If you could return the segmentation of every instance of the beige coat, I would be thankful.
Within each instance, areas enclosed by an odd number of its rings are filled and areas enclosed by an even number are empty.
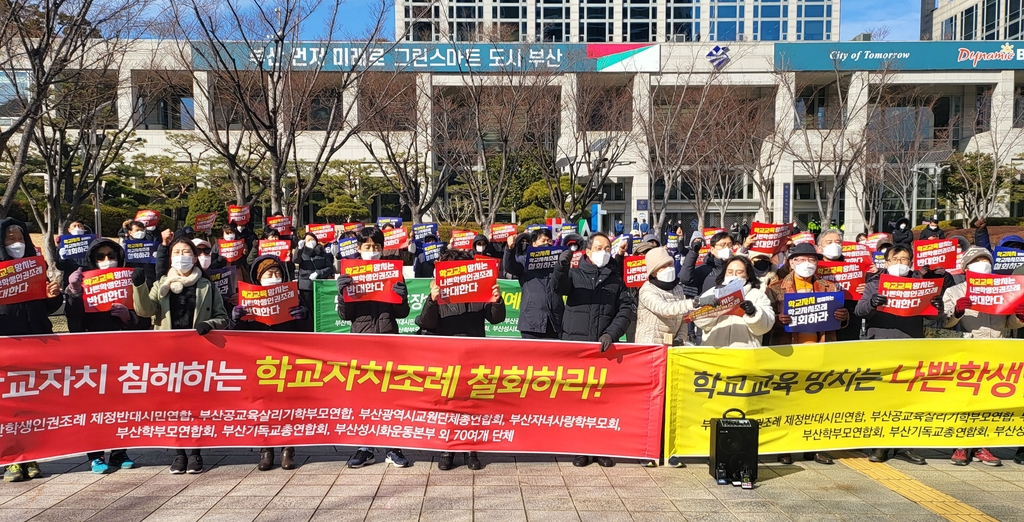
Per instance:
[[[147,284],[133,287],[134,311],[141,317],[154,317],[154,330],[170,330],[172,322],[170,315],[170,291],[161,299],[159,290],[167,278],[166,274],[158,280],[151,290]],[[207,322],[214,329],[226,329],[228,324],[226,311],[221,296],[215,287],[204,277],[200,277],[196,282],[196,299],[193,326],[201,322]]]
[[[751,316],[724,315],[719,317],[698,319],[694,323],[703,331],[702,346],[719,347],[745,347],[754,348],[762,346],[762,336],[771,331],[776,319],[771,301],[761,289],[751,288],[748,284],[744,289],[745,300],[750,301],[755,307],[755,314]]]
[[[945,328],[953,328],[959,325],[964,338],[1001,338],[1006,337],[1006,330],[1021,328],[1024,324],[1013,314],[1006,316],[1000,316],[979,312],[968,308],[962,317],[957,318],[955,314],[955,305],[957,300],[966,296],[966,280],[947,289],[944,293],[943,298],[944,309],[940,317]]]
[[[679,346],[684,343],[686,336],[684,315],[693,310],[692,300],[686,297],[683,292],[682,285],[676,285],[670,292],[659,288],[648,281],[640,287],[637,309],[637,323],[635,339],[636,343],[664,344],[671,346]]]

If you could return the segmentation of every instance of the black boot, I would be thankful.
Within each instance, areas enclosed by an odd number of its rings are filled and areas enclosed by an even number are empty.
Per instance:
[[[465,454],[465,458],[468,469],[473,470],[481,470],[483,467],[481,462],[478,457],[476,452],[470,452]]]
[[[260,451],[260,459],[258,465],[258,470],[263,471],[267,471],[273,468],[274,464],[274,452],[273,448],[262,448]]]
[[[281,468],[284,470],[292,470],[295,468],[294,459],[294,447],[286,447],[282,449],[281,462]]]

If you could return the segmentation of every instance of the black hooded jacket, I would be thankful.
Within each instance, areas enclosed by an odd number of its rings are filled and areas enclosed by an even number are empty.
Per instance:
[[[0,304],[0,336],[12,336],[46,334],[52,333],[52,324],[49,319],[49,315],[55,313],[63,303],[63,296],[59,296],[12,304]],[[24,231],[25,241],[25,257],[35,256],[35,247],[29,234],[26,224],[14,218],[0,219],[0,238],[5,237],[9,227],[18,226]],[[0,261],[9,261],[14,260],[7,254],[6,248],[0,247]]]
[[[585,256],[580,260],[577,268],[566,267],[559,264],[555,268],[552,281],[553,290],[556,294],[566,296],[561,339],[573,341],[598,341],[602,334],[608,333],[616,341],[624,335],[631,321],[631,302],[622,276],[611,264],[598,268]]]
[[[68,277],[79,268],[87,269],[87,260],[84,258],[70,258],[66,259],[59,259],[56,264],[57,268],[61,271],[63,277],[62,280],[62,285],[66,287]],[[85,234],[93,234],[91,228],[83,224]],[[29,253],[28,248],[25,253]]]
[[[896,223],[892,230],[893,244],[902,244],[911,249],[914,239],[914,235],[910,221],[908,218],[901,218]],[[900,228],[900,224],[906,224],[906,228],[902,230]]]
[[[517,329],[522,332],[545,334],[548,330],[561,337],[564,304],[561,296],[552,291],[553,270],[527,270],[528,258],[525,250],[520,252],[515,248],[505,250],[504,265],[510,274],[520,282],[522,297]]]
[[[300,290],[312,292],[312,283],[309,277],[312,273],[316,273],[319,280],[331,279],[335,276],[334,256],[327,252],[323,245],[318,244],[312,249],[307,249],[302,241],[293,254],[293,262],[297,265],[296,278]]]
[[[302,320],[293,320],[275,325],[269,325],[252,320],[243,320],[235,322],[233,318],[233,314],[229,312],[228,330],[270,331],[313,332],[313,325],[312,310],[309,303],[305,302],[300,291],[299,296],[299,304],[306,308],[306,317]],[[249,277],[255,284],[259,284],[256,272],[257,266],[264,260],[270,259],[276,262],[282,274],[283,282],[290,282],[290,277],[283,262],[275,255],[265,255],[256,258],[250,270]]]
[[[65,314],[67,318],[69,332],[106,332],[128,330],[133,330],[138,321],[138,317],[133,311],[129,311],[130,317],[128,324],[107,312],[86,313],[84,307],[83,294],[73,295],[65,288]],[[82,272],[98,269],[94,257],[95,252],[101,245],[106,245],[112,248],[117,255],[117,267],[125,267],[125,254],[123,248],[117,243],[107,238],[99,238],[91,242],[85,259],[86,265]]]

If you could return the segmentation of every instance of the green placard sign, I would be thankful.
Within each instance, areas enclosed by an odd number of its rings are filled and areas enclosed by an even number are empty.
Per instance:
[[[341,320],[336,309],[338,294],[334,280],[314,280],[314,323],[315,332],[336,333],[350,333],[350,322]],[[500,279],[499,284],[506,307],[506,318],[504,322],[494,325],[485,322],[486,335],[490,337],[520,337],[517,327],[521,301],[521,289],[518,281]],[[406,280],[411,311],[409,317],[398,320],[400,334],[414,334],[418,329],[414,319],[420,314],[423,305],[429,294],[430,278],[420,278]]]

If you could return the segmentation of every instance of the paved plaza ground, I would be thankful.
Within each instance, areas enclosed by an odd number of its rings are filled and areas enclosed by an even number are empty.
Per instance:
[[[1024,467],[1011,462],[1012,450],[995,450],[1006,464],[996,469],[976,462],[964,468],[949,465],[949,452],[921,452],[931,460],[926,467],[895,461],[873,465],[859,452],[842,453],[833,467],[801,461],[786,467],[767,457],[754,491],[714,484],[705,461],[691,460],[685,469],[641,467],[636,461],[619,460],[613,468],[573,468],[569,458],[544,456],[481,455],[486,468],[471,472],[457,459],[458,468],[445,472],[437,469],[437,453],[406,451],[414,465],[401,470],[381,462],[361,469],[347,469],[344,464],[352,449],[344,447],[297,448],[298,469],[261,472],[254,467],[259,455],[255,450],[210,450],[205,453],[206,472],[200,475],[169,475],[170,450],[132,451],[140,467],[99,476],[91,473],[84,457],[42,463],[45,478],[19,483],[0,484],[0,521],[290,521],[563,521],[839,521],[1024,520]]]

